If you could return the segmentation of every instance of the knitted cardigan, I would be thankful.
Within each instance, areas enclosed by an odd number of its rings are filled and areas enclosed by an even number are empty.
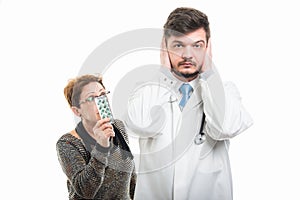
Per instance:
[[[70,200],[85,199],[123,199],[121,200],[133,199],[136,180],[133,157],[128,146],[128,137],[123,122],[116,120],[113,125],[116,136],[113,139],[109,148],[105,148],[101,146],[96,142],[89,147],[87,142],[80,137],[76,137],[70,133],[65,134],[61,136],[56,145],[57,152],[59,161],[63,170],[67,177],[67,186]],[[77,126],[76,131],[79,132],[78,135],[88,134],[83,127],[81,121]]]

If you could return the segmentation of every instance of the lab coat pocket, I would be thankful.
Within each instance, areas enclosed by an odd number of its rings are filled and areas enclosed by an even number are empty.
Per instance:
[[[210,169],[204,168],[200,166],[198,166],[198,168],[195,173],[192,183],[190,187],[189,196],[188,200],[189,199],[194,200],[192,199],[209,200],[219,200],[220,198],[218,190],[220,185],[222,181],[222,166],[216,166]]]
[[[191,188],[189,193],[190,199],[211,200],[228,200],[232,199],[232,185],[230,168],[228,154],[227,154],[225,142],[216,142],[212,150],[204,157],[200,157],[193,177],[192,183],[190,187]]]

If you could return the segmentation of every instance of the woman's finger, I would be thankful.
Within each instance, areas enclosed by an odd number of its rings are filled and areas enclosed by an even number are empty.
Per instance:
[[[94,127],[97,128],[101,127],[102,125],[106,124],[111,120],[109,118],[106,118],[98,120]]]

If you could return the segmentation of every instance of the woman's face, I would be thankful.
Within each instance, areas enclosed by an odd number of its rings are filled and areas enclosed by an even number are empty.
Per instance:
[[[79,114],[80,113],[82,120],[84,120],[90,123],[96,123],[100,118],[100,116],[98,110],[94,101],[94,98],[90,98],[91,97],[95,97],[100,96],[100,95],[105,93],[106,92],[102,85],[100,83],[96,82],[91,82],[83,87],[80,97],[80,106],[78,110]],[[91,100],[92,99],[92,101],[88,101]]]

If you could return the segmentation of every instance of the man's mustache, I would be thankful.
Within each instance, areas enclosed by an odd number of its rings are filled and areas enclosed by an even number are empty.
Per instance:
[[[196,66],[196,63],[190,59],[185,59],[177,64],[179,65],[177,66],[183,65],[187,62],[191,63],[193,66]]]

